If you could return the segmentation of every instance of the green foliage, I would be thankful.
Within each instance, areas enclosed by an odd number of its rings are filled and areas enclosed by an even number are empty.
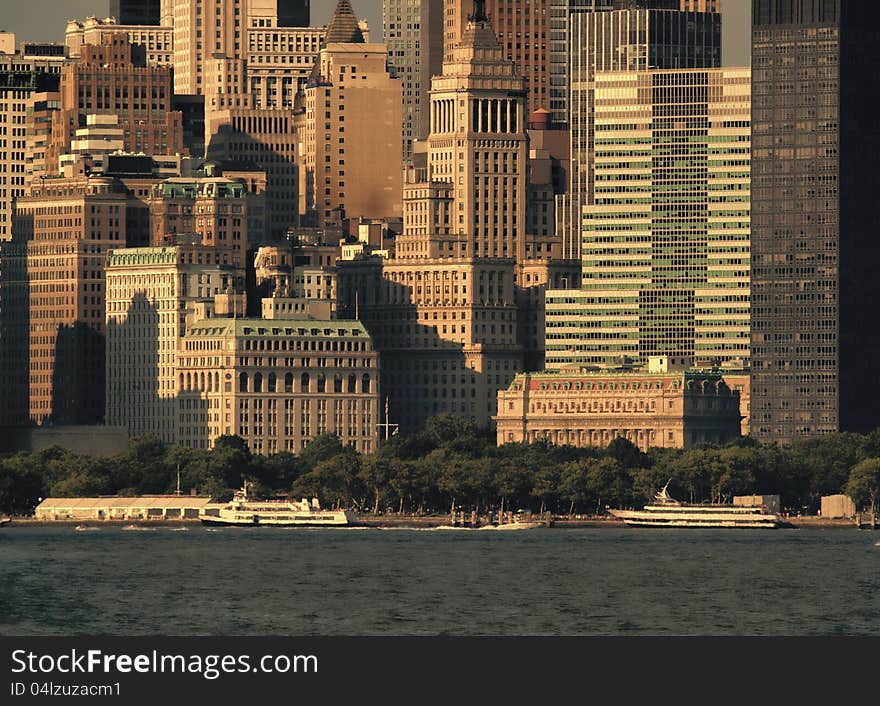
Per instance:
[[[492,438],[469,422],[447,415],[433,418],[417,433],[383,442],[374,454],[362,457],[330,433],[315,438],[299,455],[284,452],[267,457],[252,454],[241,437],[220,436],[210,450],[169,446],[152,437],[134,440],[126,453],[106,458],[77,455],[56,447],[36,453],[0,456],[0,513],[29,514],[42,497],[164,493],[175,492],[179,469],[181,489],[186,493],[193,489],[218,501],[228,500],[246,478],[253,493],[262,496],[318,497],[324,506],[353,506],[362,511],[448,512],[453,503],[464,509],[548,510],[558,513],[602,513],[606,507],[641,506],[668,482],[672,496],[692,502],[723,502],[738,494],[780,494],[783,508],[816,510],[821,496],[846,491],[859,505],[875,507],[880,499],[880,429],[864,436],[843,433],[814,438],[787,448],[761,445],[748,437],[724,447],[700,446],[688,450],[651,448],[646,454],[625,439],[616,439],[605,449],[556,446],[543,441],[496,446]]]

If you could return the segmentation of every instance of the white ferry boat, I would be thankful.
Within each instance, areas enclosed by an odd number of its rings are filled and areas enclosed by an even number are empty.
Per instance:
[[[355,514],[349,510],[322,510],[317,499],[296,501],[280,500],[249,500],[247,494],[247,483],[244,487],[235,493],[231,502],[215,511],[218,514],[206,514],[212,509],[208,507],[201,509],[200,519],[203,524],[214,526],[236,526],[251,527],[256,526],[279,527],[302,526],[345,526],[354,524],[356,520]]]
[[[667,493],[668,482],[656,495],[654,503],[646,505],[643,510],[609,510],[612,515],[622,520],[628,525],[643,527],[733,528],[775,528],[781,525],[778,515],[766,512],[761,506],[738,506],[723,504],[688,504],[677,501]]]

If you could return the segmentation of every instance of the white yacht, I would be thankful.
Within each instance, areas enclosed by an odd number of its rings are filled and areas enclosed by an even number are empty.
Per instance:
[[[654,503],[646,505],[643,510],[609,510],[612,515],[622,520],[628,525],[643,527],[733,528],[775,528],[781,525],[778,515],[767,512],[760,506],[738,506],[723,504],[688,504],[677,501],[667,493],[668,482],[656,495]]]
[[[345,526],[354,524],[356,520],[355,514],[349,510],[322,510],[317,499],[296,501],[282,500],[250,500],[247,495],[247,482],[243,488],[235,492],[233,499],[225,506],[218,508],[207,507],[202,509],[199,517],[203,524],[215,526],[256,526],[279,527],[302,526]],[[207,514],[212,511],[217,513]]]

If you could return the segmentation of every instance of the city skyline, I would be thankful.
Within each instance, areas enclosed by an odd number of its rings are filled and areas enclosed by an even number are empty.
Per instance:
[[[18,41],[64,41],[64,27],[68,19],[84,20],[87,16],[105,17],[109,11],[109,0],[67,0],[63,5],[55,0],[32,0],[27,4],[4,8],[3,23],[0,30],[16,32]],[[726,66],[736,66],[749,65],[751,0],[722,0],[723,30],[723,47],[722,63]],[[358,17],[368,19],[372,41],[382,41],[382,0],[356,0],[353,4]],[[335,8],[335,0],[311,0],[312,26],[325,25]]]

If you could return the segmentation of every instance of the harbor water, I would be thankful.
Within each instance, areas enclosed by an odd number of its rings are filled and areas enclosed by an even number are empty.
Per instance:
[[[880,544],[875,533],[850,529],[820,530],[679,530],[623,528],[551,529],[505,532],[362,529],[209,529],[194,525],[181,532],[165,526],[135,531],[108,525],[86,532],[68,526],[9,526],[0,531],[0,635],[500,635],[866,635],[880,630]]]

